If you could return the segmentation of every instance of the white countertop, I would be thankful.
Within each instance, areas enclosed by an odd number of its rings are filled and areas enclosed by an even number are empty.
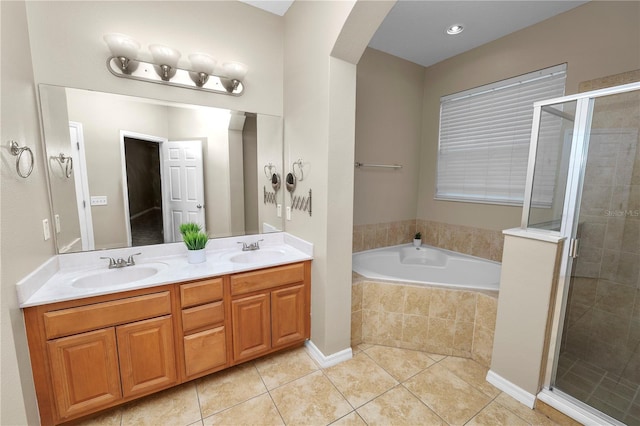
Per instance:
[[[18,300],[21,308],[146,288],[183,281],[223,275],[313,259],[313,244],[283,232],[251,236],[234,237],[210,240],[207,246],[206,262],[198,264],[188,264],[186,255],[187,250],[183,243],[177,243],[109,250],[104,250],[55,256],[17,284]],[[101,271],[117,271],[107,269],[108,261],[99,257],[127,258],[133,253],[142,253],[134,258],[137,266],[161,266],[155,275],[129,283],[88,288],[80,288],[72,285],[77,278]],[[238,262],[232,261],[231,257],[244,253],[238,242],[251,243],[262,238],[260,250],[278,253],[262,261]],[[132,267],[123,267],[122,271]]]

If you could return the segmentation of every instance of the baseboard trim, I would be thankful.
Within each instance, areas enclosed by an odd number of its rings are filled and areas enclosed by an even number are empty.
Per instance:
[[[353,356],[352,350],[350,347],[348,348],[330,355],[324,355],[311,340],[308,340],[304,343],[313,359],[323,368],[327,368],[340,363],[347,360],[351,359]]]
[[[489,370],[486,377],[486,380],[495,387],[504,392],[523,404],[532,409],[534,408],[536,397],[535,395],[528,392],[511,382],[505,379],[493,371]]]

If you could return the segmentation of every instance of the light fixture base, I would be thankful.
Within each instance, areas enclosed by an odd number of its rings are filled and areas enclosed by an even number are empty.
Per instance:
[[[244,86],[242,82],[234,80],[238,84],[227,84],[230,80],[226,78],[213,75],[208,76],[206,79],[196,73],[198,77],[195,82],[191,75],[195,73],[192,71],[176,68],[171,68],[171,73],[176,73],[166,82],[156,70],[157,65],[147,62],[131,59],[128,62],[126,70],[122,70],[122,63],[120,59],[116,57],[109,57],[106,64],[109,71],[117,77],[149,82],[172,86],[212,92],[222,94],[233,96],[241,96],[244,91]],[[205,79],[201,87],[197,84]]]

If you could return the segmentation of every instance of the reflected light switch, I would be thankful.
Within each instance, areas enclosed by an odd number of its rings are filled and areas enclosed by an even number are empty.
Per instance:
[[[107,196],[91,196],[90,200],[90,204],[93,206],[96,206],[107,205]]]

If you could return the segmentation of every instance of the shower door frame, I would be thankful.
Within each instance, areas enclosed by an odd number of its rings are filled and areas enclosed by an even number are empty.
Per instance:
[[[522,228],[565,238],[559,272],[558,283],[551,308],[551,319],[547,358],[543,360],[546,365],[543,371],[543,388],[537,398],[584,424],[598,424],[598,422],[606,421],[612,424],[622,424],[608,416],[602,417],[603,413],[573,398],[562,391],[554,390],[552,383],[556,374],[557,362],[559,355],[573,262],[571,250],[577,243],[576,236],[584,177],[588,152],[594,102],[597,98],[640,90],[640,82],[637,82],[538,102],[534,103],[534,111],[527,177],[521,225]],[[542,107],[576,101],[576,108],[571,149],[560,232],[532,228],[528,228],[539,130]]]

